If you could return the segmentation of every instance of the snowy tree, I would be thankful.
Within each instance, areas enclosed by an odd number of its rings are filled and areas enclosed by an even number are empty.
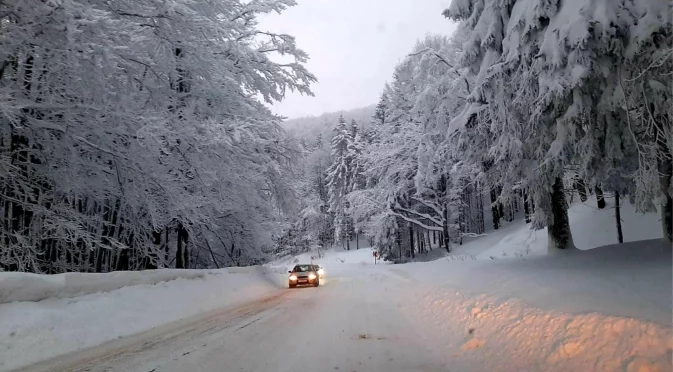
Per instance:
[[[326,176],[327,178],[327,169],[330,164],[330,155],[329,150],[321,147],[316,147],[309,152],[302,162],[304,169],[303,174],[300,178],[304,186],[302,194],[299,202],[302,206],[299,216],[305,227],[305,234],[310,242],[319,246],[323,246],[328,243],[333,241],[333,216],[329,208],[329,197]],[[319,134],[317,140],[321,142],[321,137]]]
[[[419,41],[408,57],[397,66],[393,81],[385,89],[372,122],[370,138],[363,153],[367,188],[350,193],[356,220],[383,244],[391,238],[390,230],[397,231],[402,221],[415,227],[411,229],[403,228],[402,238],[420,249],[421,240],[416,244],[407,235],[413,236],[413,231],[432,231],[446,238],[442,244],[449,250],[449,238],[459,243],[463,235],[484,232],[477,229],[478,223],[474,223],[474,232],[466,229],[467,221],[478,218],[477,208],[480,204],[471,200],[480,198],[476,167],[461,160],[459,136],[447,136],[449,121],[459,113],[466,101],[473,79],[464,75],[462,70],[454,66],[467,33],[461,30],[450,38],[434,35],[430,35]],[[467,197],[465,190],[471,187],[475,190]]]
[[[606,180],[613,162],[590,161],[600,156],[609,154],[622,143],[629,149],[636,146],[625,142],[630,114],[624,111],[624,90],[620,83],[621,75],[636,76],[646,64],[632,64],[638,52],[650,47],[648,55],[670,43],[670,4],[647,0],[635,2],[623,1],[608,2],[588,0],[579,2],[541,1],[514,1],[509,3],[487,0],[464,0],[453,2],[444,15],[463,23],[471,32],[460,61],[475,77],[475,84],[463,113],[451,122],[452,129],[462,128],[464,140],[470,147],[480,142],[479,151],[488,154],[489,168],[503,188],[499,200],[506,200],[517,183],[523,180],[523,188],[532,190],[536,208],[534,222],[536,227],[548,226],[551,249],[573,248],[562,181],[566,167],[578,159],[588,159],[582,172],[595,174]],[[646,176],[640,178],[642,192],[650,188]],[[646,204],[653,195],[646,192],[641,204]],[[475,153],[471,161],[477,164],[479,155]],[[647,165],[638,171],[646,172],[653,166]]]
[[[2,222],[0,226],[0,264],[3,269],[35,272],[100,271],[169,267],[202,267],[248,264],[261,260],[272,243],[272,234],[279,231],[279,211],[288,211],[296,192],[285,171],[298,159],[301,147],[278,127],[279,120],[263,104],[282,99],[288,89],[310,94],[309,84],[316,80],[303,66],[307,58],[291,36],[258,30],[257,15],[283,11],[295,1],[287,0],[197,2],[144,0],[105,2],[94,0],[35,2],[26,7],[21,0],[0,2],[2,32],[0,47],[0,187]],[[275,52],[294,59],[289,63],[274,63],[268,56]]]
[[[329,196],[329,202],[330,210],[334,213],[335,235],[335,240],[339,241],[345,238],[349,245],[348,233],[349,219],[347,212],[348,204],[346,197],[350,187],[352,176],[352,172],[348,148],[352,145],[351,129],[346,125],[346,121],[342,115],[333,131],[333,135],[331,141],[331,164],[327,171],[327,184]]]
[[[357,123],[353,120],[351,124],[351,134],[353,135],[352,140],[348,143],[347,152],[347,161],[350,165],[350,180],[348,188],[348,192],[364,188],[366,184],[364,174],[364,162],[362,153],[366,142],[365,131],[357,131]]]

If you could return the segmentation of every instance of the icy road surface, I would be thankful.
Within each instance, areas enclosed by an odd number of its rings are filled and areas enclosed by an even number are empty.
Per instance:
[[[304,370],[317,371],[447,371],[446,366],[425,346],[401,309],[403,304],[395,301],[406,296],[395,296],[392,292],[401,290],[384,284],[385,270],[369,269],[363,278],[328,277],[321,286],[283,290],[276,294],[238,308],[217,311],[201,316],[163,326],[141,334],[109,342],[98,347],[47,361],[24,370],[29,371],[153,371],[157,372],[236,371],[276,372]],[[371,291],[388,291],[388,296],[375,295]]]

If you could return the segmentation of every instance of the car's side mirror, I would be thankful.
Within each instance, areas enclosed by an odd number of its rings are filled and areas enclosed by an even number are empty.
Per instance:
[[[288,273],[292,273],[291,269],[289,272],[288,270]]]

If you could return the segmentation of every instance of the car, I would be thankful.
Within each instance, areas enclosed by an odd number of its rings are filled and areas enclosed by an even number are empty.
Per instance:
[[[300,285],[308,285],[318,287],[320,283],[320,274],[319,272],[320,268],[318,265],[308,264],[298,264],[291,271],[287,271],[290,273],[288,280],[289,288],[294,288]]]

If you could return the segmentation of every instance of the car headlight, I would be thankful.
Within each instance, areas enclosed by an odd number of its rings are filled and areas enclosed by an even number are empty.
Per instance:
[[[311,281],[312,280],[316,279],[316,275],[312,273],[311,274],[310,273],[308,277]]]
[[[294,281],[298,280],[296,279],[298,278],[294,275],[290,275],[292,276],[289,276],[289,280]]]
[[[320,269],[317,271],[318,275],[324,275],[324,270],[322,269]]]

